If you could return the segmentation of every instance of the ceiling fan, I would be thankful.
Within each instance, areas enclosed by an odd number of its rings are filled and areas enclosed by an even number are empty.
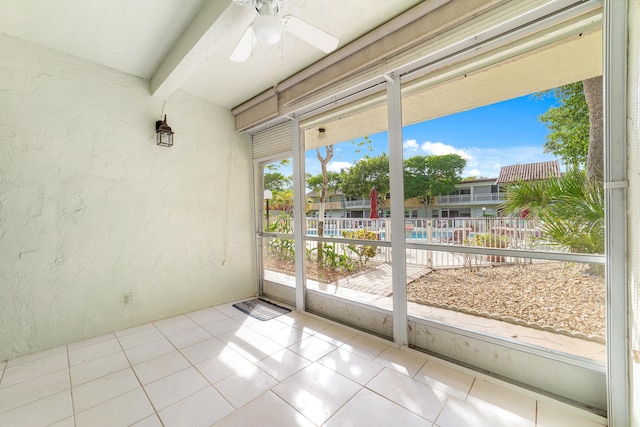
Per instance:
[[[278,16],[280,6],[278,0],[232,0],[240,5],[253,7],[258,12],[252,24],[247,29],[230,56],[231,60],[235,62],[244,62],[249,58],[257,41],[269,44],[277,44],[280,40],[283,29],[326,53],[330,53],[335,50],[339,42],[337,38],[314,26],[292,15],[287,15],[283,17]]]

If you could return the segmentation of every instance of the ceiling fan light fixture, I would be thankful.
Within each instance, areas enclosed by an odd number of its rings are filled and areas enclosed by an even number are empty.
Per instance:
[[[269,15],[259,14],[256,18],[253,24],[253,30],[256,37],[260,42],[270,44],[275,44],[279,42],[281,38],[282,29],[282,25],[279,19],[274,15]]]

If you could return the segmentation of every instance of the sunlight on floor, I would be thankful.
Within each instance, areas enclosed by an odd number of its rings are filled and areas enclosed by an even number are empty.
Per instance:
[[[300,426],[391,425],[441,427],[468,425],[479,426],[606,426],[605,419],[409,349],[398,349],[391,343],[321,319],[295,311],[264,322],[251,318],[227,304],[113,333],[0,363],[0,425],[7,426],[183,426],[187,425],[222,426]]]

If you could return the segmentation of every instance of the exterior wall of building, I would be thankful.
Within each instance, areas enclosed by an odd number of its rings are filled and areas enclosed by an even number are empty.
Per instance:
[[[485,215],[496,215],[498,206],[502,200],[500,193],[495,193],[495,178],[475,181],[464,181],[458,184],[452,195],[438,196],[427,211],[422,203],[416,197],[404,201],[406,218],[422,218],[443,217],[443,213],[447,216],[481,217]],[[325,205],[325,216],[334,218],[359,216],[356,217],[368,217],[369,200],[364,198],[353,200],[336,202],[334,197],[331,202],[327,201]],[[319,208],[319,197],[311,197],[312,202],[309,209],[309,216],[316,216]],[[379,207],[386,213],[382,216],[388,216],[388,201]]]
[[[0,360],[64,344],[255,294],[254,242],[252,224],[251,167],[248,139],[234,132],[234,121],[229,111],[180,92],[166,102],[149,96],[149,82],[0,34],[0,194]],[[156,146],[155,122],[164,110],[176,135],[173,148]]]

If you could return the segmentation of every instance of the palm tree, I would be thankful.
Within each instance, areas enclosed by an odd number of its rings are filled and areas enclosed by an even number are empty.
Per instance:
[[[284,212],[290,212],[293,207],[293,190],[284,190],[278,192],[274,194],[273,201],[273,205],[274,209],[281,210]]]
[[[541,221],[543,234],[551,243],[568,250],[579,253],[593,253],[600,254],[604,253],[604,189],[601,183],[587,178],[587,173],[583,170],[573,169],[561,177],[538,181],[517,182],[508,186],[506,199],[502,207],[507,214],[518,215],[525,209],[529,210],[530,214]]]

